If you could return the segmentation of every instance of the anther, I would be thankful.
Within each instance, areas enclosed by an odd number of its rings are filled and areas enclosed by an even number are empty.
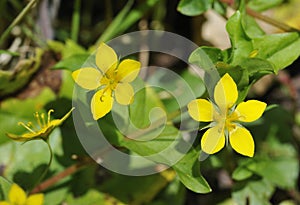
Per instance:
[[[35,112],[34,116],[36,119],[40,128],[42,128],[42,123],[41,125],[40,117],[38,112]]]
[[[45,114],[43,113],[42,112],[41,117],[43,125],[43,127],[46,127],[47,126],[45,120]]]
[[[51,108],[48,112],[48,118],[47,125],[51,124],[50,123],[51,118],[50,117],[52,112],[54,112],[53,108],[52,110]]]
[[[33,131],[30,127],[26,125],[22,122],[18,122],[19,127],[20,126],[23,126],[25,128],[29,131],[33,133],[35,133],[35,131]],[[29,124],[29,123],[28,122],[28,124]]]

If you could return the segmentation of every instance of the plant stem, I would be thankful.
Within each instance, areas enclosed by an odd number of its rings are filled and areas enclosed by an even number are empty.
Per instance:
[[[73,174],[78,171],[82,168],[90,164],[95,163],[91,158],[88,158],[76,164],[72,165],[63,171],[57,174],[38,185],[29,193],[31,194],[38,193],[43,191],[55,184],[62,179],[68,176]]]
[[[71,39],[75,42],[79,41],[78,40],[78,38],[80,23],[80,10],[81,0],[75,0],[73,16],[72,17],[71,35]]]
[[[249,14],[251,16],[261,20],[282,30],[288,32],[300,32],[300,30],[299,30],[288,25],[284,23],[278,21],[274,19],[267,16],[261,14],[255,11],[248,8],[247,9],[247,14]]]
[[[21,12],[14,20],[6,29],[2,34],[0,38],[0,47],[9,35],[12,29],[22,20],[31,9],[38,1],[39,0],[31,0]]]
[[[246,10],[247,14],[264,22],[274,26],[286,32],[300,32],[300,30],[292,27],[284,23],[278,21],[274,19],[267,16],[261,14],[249,8],[246,8]],[[220,0],[221,2],[226,4],[231,7],[233,7],[234,3],[234,0]],[[232,8],[235,9],[237,8]]]
[[[34,183],[33,189],[35,189],[35,188],[43,179],[46,175],[49,170],[50,167],[53,159],[53,152],[50,144],[48,140],[45,140],[45,142],[47,145],[49,150],[50,156],[49,161],[46,168],[45,169],[35,184]]]

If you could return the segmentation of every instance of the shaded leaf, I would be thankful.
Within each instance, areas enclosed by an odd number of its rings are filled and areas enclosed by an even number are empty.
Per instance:
[[[177,10],[183,14],[189,16],[194,16],[199,15],[206,11],[212,7],[212,1],[210,0],[181,0],[178,5]]]
[[[285,1],[283,0],[252,0],[246,5],[250,8],[256,11],[264,11],[270,9],[279,5]]]
[[[300,38],[299,34],[294,32],[295,33],[287,33],[267,35],[260,38],[257,38],[253,40],[253,49],[257,49],[258,53],[256,57],[259,58],[265,59],[272,63],[275,68],[275,72],[276,72],[288,66],[289,65],[299,57],[300,53]]]
[[[245,204],[254,205],[270,205],[269,199],[275,190],[269,181],[262,179],[257,179],[255,180],[251,180],[244,182],[239,182],[235,184],[232,195],[233,199],[237,204],[242,205],[247,205]]]
[[[78,55],[76,54],[63,59],[53,66],[52,69],[66,69],[70,71],[74,71],[82,67],[83,65],[90,55],[88,54],[84,54]]]

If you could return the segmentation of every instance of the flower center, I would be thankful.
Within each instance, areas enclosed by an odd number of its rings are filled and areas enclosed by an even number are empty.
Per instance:
[[[22,122],[17,122],[19,123],[17,124],[22,126],[32,133],[37,133],[39,129],[42,129],[49,126],[51,118],[50,117],[52,112],[54,112],[53,108],[48,111],[47,117],[47,121],[46,123],[45,115],[44,113],[40,114],[37,111],[34,115],[34,116],[36,119],[37,123],[39,127],[38,129],[32,122],[29,122],[26,124]]]
[[[220,125],[220,127],[223,127],[230,132],[232,130],[236,128],[236,124],[234,122],[238,120],[238,114],[234,111],[229,110],[231,109],[227,109],[219,112],[215,112],[214,117],[214,121],[217,122],[218,125]]]

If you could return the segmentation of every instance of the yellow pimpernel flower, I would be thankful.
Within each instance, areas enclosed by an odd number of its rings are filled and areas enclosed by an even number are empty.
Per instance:
[[[12,139],[17,141],[24,142],[32,140],[42,139],[43,140],[47,140],[49,136],[54,129],[62,124],[71,114],[71,112],[75,109],[73,108],[63,117],[64,118],[51,120],[51,113],[55,111],[52,109],[48,111],[47,121],[46,121],[44,113],[40,114],[37,111],[34,115],[35,119],[36,117],[37,125],[34,125],[31,121],[26,124],[22,122],[17,123],[22,126],[28,130],[29,132],[25,133],[21,135],[17,135],[9,133],[6,133],[7,136]]]
[[[201,150],[208,154],[213,154],[221,150],[225,145],[226,139],[228,139],[231,146],[235,151],[243,155],[251,157],[254,155],[254,142],[251,133],[245,128],[238,123],[243,122],[251,122],[256,120],[261,117],[266,107],[266,103],[255,100],[250,100],[241,103],[236,106],[235,104],[238,98],[238,92],[236,84],[229,74],[225,74],[216,85],[214,92],[214,100],[215,104],[205,99],[198,99],[191,101],[188,105],[188,111],[190,115],[194,120],[204,122],[212,122],[209,129],[203,134],[201,141]]]
[[[27,197],[26,194],[23,189],[16,184],[13,184],[10,189],[8,196],[8,201],[0,201],[0,205],[43,205],[44,203],[44,195],[42,194],[37,194],[31,195]]]
[[[91,103],[91,111],[95,120],[97,120],[105,115],[111,111],[113,105],[114,99],[121,105],[127,105],[133,102],[134,90],[129,83],[135,79],[139,73],[141,65],[140,62],[130,59],[126,59],[119,63],[115,51],[104,43],[101,43],[96,53],[96,64],[97,68],[91,67],[85,67],[77,70],[72,73],[72,76],[76,83],[83,88],[89,90],[97,90],[97,91],[92,98]]]

